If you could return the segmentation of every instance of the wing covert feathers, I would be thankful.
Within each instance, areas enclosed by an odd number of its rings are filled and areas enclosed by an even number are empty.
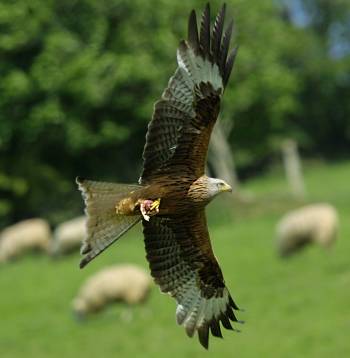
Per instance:
[[[239,322],[233,312],[238,309],[225,285],[223,277],[219,266],[212,251],[205,221],[205,214],[203,213],[190,214],[185,218],[174,217],[170,218],[162,217],[154,217],[148,222],[143,221],[146,253],[150,265],[151,273],[162,292],[168,293],[177,300],[176,317],[177,323],[184,326],[186,333],[191,338],[197,330],[199,341],[204,347],[208,349],[209,337],[209,331],[216,337],[222,337],[220,323],[225,329],[233,330],[230,321]]]
[[[141,216],[131,216],[117,215],[115,211],[115,206],[118,201],[132,191],[141,188],[137,185],[118,184],[86,180],[78,177],[76,181],[81,192],[85,203],[85,211],[87,216],[86,233],[86,237],[82,244],[81,253],[84,257],[79,264],[81,269],[118,239],[134,225],[141,220]]]

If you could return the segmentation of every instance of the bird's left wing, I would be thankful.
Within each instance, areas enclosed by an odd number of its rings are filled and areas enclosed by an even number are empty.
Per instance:
[[[162,291],[170,294],[177,302],[176,316],[177,322],[185,327],[187,333],[191,338],[197,330],[200,343],[208,349],[209,329],[215,337],[222,337],[220,323],[227,329],[233,329],[229,320],[238,322],[233,311],[238,309],[225,285],[222,273],[211,248],[204,210],[189,215],[178,217],[153,217],[149,222],[143,221],[146,251],[152,275]]]
[[[224,32],[225,4],[217,16],[212,31],[210,29],[210,8],[208,3],[202,15],[199,33],[198,33],[196,13],[192,11],[189,20],[187,41],[181,41],[177,53],[178,67],[174,75],[169,81],[168,86],[162,95],[161,99],[155,104],[153,117],[149,125],[143,154],[144,164],[139,183],[146,183],[158,175],[178,173],[180,172],[190,174],[198,177],[204,174],[209,141],[211,133],[219,112],[221,96],[230,76],[236,54],[236,48],[229,54],[230,43],[233,26],[232,20]]]

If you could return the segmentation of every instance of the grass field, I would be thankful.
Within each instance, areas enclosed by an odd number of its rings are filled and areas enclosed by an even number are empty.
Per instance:
[[[243,205],[235,204],[232,211],[223,208],[228,202],[227,198],[213,203],[209,209],[210,231],[215,251],[234,299],[246,311],[237,313],[247,324],[240,326],[241,334],[224,330],[224,340],[211,338],[208,353],[198,344],[197,338],[189,339],[182,328],[175,324],[175,302],[154,287],[149,300],[146,304],[131,309],[124,305],[115,305],[82,323],[75,322],[70,310],[70,303],[81,283],[91,274],[109,264],[132,262],[147,268],[140,226],[136,228],[84,270],[78,270],[79,255],[75,255],[55,261],[43,256],[30,256],[0,268],[0,357],[66,357],[234,357],[350,357],[350,308],[350,162],[329,165],[310,164],[305,171],[309,202],[327,201],[335,205],[339,211],[341,222],[339,240],[330,252],[326,252],[318,247],[309,247],[293,258],[282,260],[276,256],[274,244],[274,227],[282,213],[301,204],[288,198],[282,173],[276,170],[263,177],[246,183],[243,188],[255,194],[255,202]]]

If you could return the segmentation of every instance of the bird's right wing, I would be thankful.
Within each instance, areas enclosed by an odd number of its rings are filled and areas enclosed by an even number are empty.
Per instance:
[[[152,178],[165,173],[172,174],[182,172],[198,177],[204,174],[209,141],[212,130],[218,116],[221,97],[230,75],[236,55],[236,48],[229,54],[230,43],[233,26],[232,20],[224,32],[225,4],[217,16],[212,31],[210,29],[210,9],[208,3],[202,15],[200,29],[198,34],[196,13],[192,11],[189,20],[187,41],[181,41],[177,53],[178,68],[169,81],[168,86],[163,93],[161,99],[155,104],[153,117],[148,127],[143,155],[144,163],[140,183],[150,182]]]
[[[149,222],[143,220],[146,252],[152,275],[162,291],[170,294],[177,302],[176,316],[177,322],[185,327],[187,333],[191,338],[197,330],[200,343],[208,349],[209,329],[214,336],[221,337],[220,322],[227,329],[233,329],[229,320],[238,322],[233,311],[238,309],[225,285],[222,273],[212,250],[206,223],[204,211],[179,217],[152,217]]]

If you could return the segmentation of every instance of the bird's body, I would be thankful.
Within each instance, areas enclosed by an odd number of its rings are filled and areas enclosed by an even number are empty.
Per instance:
[[[220,180],[218,180],[204,175],[196,179],[184,176],[175,177],[163,176],[154,180],[152,184],[143,186],[125,195],[116,205],[116,210],[118,214],[131,216],[140,215],[140,202],[144,200],[160,200],[158,216],[179,215],[183,215],[189,212],[203,208],[218,194],[222,191],[229,191],[232,189]],[[213,184],[213,189],[207,184],[210,180]],[[220,185],[217,190],[215,190],[215,185]]]
[[[208,348],[209,329],[214,336],[222,337],[220,323],[227,329],[233,329],[229,321],[238,322],[233,311],[238,309],[225,285],[223,276],[212,249],[206,222],[205,207],[217,194],[232,190],[223,180],[206,177],[205,172],[207,153],[210,136],[220,110],[220,101],[231,72],[236,54],[236,48],[229,53],[230,42],[233,25],[232,20],[224,32],[225,4],[217,16],[211,32],[210,27],[210,11],[208,3],[203,13],[198,33],[196,14],[192,11],[189,19],[188,40],[180,42],[177,54],[178,67],[159,101],[155,105],[152,119],[149,124],[143,155],[143,168],[138,184],[130,185],[97,182],[78,178],[77,182],[85,200],[87,217],[87,237],[83,243],[81,251],[84,256],[79,266],[84,266],[119,238],[135,224],[142,220],[146,251],[152,276],[163,292],[168,293],[177,300],[176,321],[185,327],[187,334],[191,337],[197,330],[200,343]]]

